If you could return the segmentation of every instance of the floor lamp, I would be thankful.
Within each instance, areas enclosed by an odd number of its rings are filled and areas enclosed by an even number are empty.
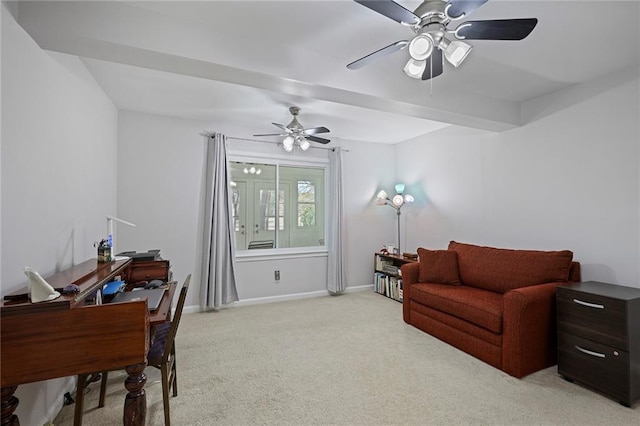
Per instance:
[[[415,201],[414,197],[408,194],[404,194],[405,186],[404,184],[396,184],[395,187],[396,195],[390,198],[385,190],[380,190],[376,197],[376,205],[388,205],[396,209],[397,217],[397,229],[398,255],[401,251],[401,242],[400,223],[401,209],[404,204],[411,203]]]

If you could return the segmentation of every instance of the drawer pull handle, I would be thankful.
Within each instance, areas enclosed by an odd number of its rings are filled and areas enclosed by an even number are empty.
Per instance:
[[[604,309],[605,307],[604,305],[600,304],[591,303],[582,301],[578,299],[573,299],[573,302],[587,307],[595,308],[600,309]]]
[[[579,351],[586,354],[597,357],[602,358],[606,358],[606,356],[605,354],[592,351],[579,347],[581,346],[575,345],[574,347]]]

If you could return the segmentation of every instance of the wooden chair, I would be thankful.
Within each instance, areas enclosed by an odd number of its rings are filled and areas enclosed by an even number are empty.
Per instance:
[[[177,396],[177,377],[176,362],[175,339],[191,277],[190,273],[186,278],[180,292],[179,299],[172,320],[154,327],[154,340],[147,356],[148,365],[160,369],[161,373],[165,426],[170,426],[170,415],[169,390],[173,387],[173,397]],[[85,387],[93,381],[93,375],[79,375],[78,380],[76,402],[76,410],[74,416],[74,426],[81,426],[82,422],[83,396]],[[103,371],[101,375],[101,385],[98,408],[104,407],[108,375],[108,371]]]

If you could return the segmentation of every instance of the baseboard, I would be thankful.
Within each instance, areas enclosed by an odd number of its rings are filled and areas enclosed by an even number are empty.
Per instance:
[[[317,291],[274,296],[244,299],[229,305],[229,307],[236,306],[245,306],[293,300],[327,296],[331,294],[326,290],[320,290],[322,291]],[[351,293],[363,291],[371,291],[374,285],[370,284],[371,285],[353,286],[347,287],[344,293]],[[201,312],[200,305],[193,305],[183,307],[183,314]]]
[[[356,286],[348,287],[345,289],[345,293],[351,293],[363,291],[372,291],[373,289],[373,284],[369,284],[369,285]]]
[[[320,290],[322,291],[317,291],[284,295],[263,297],[246,299],[241,300],[235,303],[234,306],[245,306],[259,304],[272,303],[276,302],[293,300],[310,298],[328,296],[330,293],[326,290]]]

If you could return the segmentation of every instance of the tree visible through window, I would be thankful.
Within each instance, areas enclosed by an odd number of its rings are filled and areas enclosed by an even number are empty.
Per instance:
[[[297,185],[298,197],[298,205],[297,212],[298,218],[297,222],[299,227],[311,227],[316,225],[316,220],[315,186],[313,182],[307,181],[298,181]]]

